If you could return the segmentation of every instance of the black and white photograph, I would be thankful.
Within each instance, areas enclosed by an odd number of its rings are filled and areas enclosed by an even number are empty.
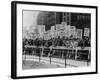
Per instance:
[[[35,11],[23,10],[23,32],[22,30],[23,38],[22,37],[23,45],[23,58],[22,68],[25,69],[30,69],[49,68],[61,68],[74,67],[78,67],[91,66],[91,14],[87,13],[78,13],[64,12],[60,12],[42,11]]]
[[[17,40],[14,41],[16,45],[16,46],[13,51],[13,52],[17,52],[15,56],[12,52],[12,55],[14,62],[12,74],[15,72],[13,76],[16,78],[17,77],[39,77],[44,76],[44,77],[48,76],[52,76],[57,75],[55,76],[65,75],[84,74],[98,73],[97,72],[97,48],[96,44],[97,35],[96,31],[97,27],[97,12],[97,8],[96,6],[92,6],[70,5],[51,4],[41,3],[33,3],[29,2],[29,3],[25,2],[27,3],[14,2],[17,3],[12,5],[16,7],[14,8],[13,9],[15,17],[14,16],[12,20],[13,24],[16,28],[13,33],[14,33],[16,37],[12,36]],[[17,20],[13,21],[15,19]]]

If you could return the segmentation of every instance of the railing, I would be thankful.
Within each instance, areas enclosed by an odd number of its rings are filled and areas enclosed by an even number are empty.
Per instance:
[[[53,61],[52,60],[54,57],[55,52],[59,51],[58,52],[60,51],[63,56],[62,58],[64,59],[64,63],[63,63],[65,66],[66,67],[68,65],[71,65],[67,63],[66,61],[69,56],[70,54],[70,49],[72,51],[72,55],[74,52],[75,57],[74,55],[74,60],[77,60],[78,56],[79,55],[77,55],[79,50],[85,50],[83,51],[87,50],[89,52],[87,53],[88,59],[85,61],[87,62],[87,66],[89,66],[90,54],[90,47],[86,47],[82,49],[82,48],[79,47],[73,48],[59,47],[48,47],[40,46],[40,47],[27,45],[24,47],[27,49],[29,48],[30,49],[31,48],[34,52],[34,54],[32,55],[38,54],[38,55],[39,63],[41,60],[45,60],[50,62],[50,64],[53,62],[61,64],[63,64],[59,62]],[[47,57],[49,58],[49,60],[45,59],[43,59],[44,51],[47,49],[49,49]],[[41,51],[38,53],[36,52],[36,49],[39,49]],[[77,66],[73,65],[72,66],[76,67]],[[68,53],[69,55],[67,55]],[[26,55],[26,54],[25,53],[25,55]],[[26,51],[27,51],[27,50],[26,50]]]

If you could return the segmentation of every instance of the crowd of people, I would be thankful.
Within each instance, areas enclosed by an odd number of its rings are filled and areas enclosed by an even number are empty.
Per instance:
[[[52,38],[48,40],[45,40],[41,38],[37,38],[33,40],[34,39],[28,39],[24,38],[23,41],[23,46],[28,45],[41,46],[49,47],[52,46],[56,47],[57,46],[63,46],[68,48],[77,47],[90,47],[90,40],[87,36],[85,39],[69,39],[64,37],[60,38],[58,35],[58,38]]]
[[[91,46],[90,43],[90,39],[87,37],[86,37],[83,39],[70,39],[63,37],[62,38],[58,37],[59,38],[52,38],[48,40],[45,40],[41,38],[33,39],[35,40],[31,39],[28,39],[24,38],[23,41],[23,53],[26,49],[26,46],[25,48],[26,45],[31,46],[36,46],[37,50],[36,48],[37,52],[40,52],[40,49],[37,49],[42,46],[43,46],[47,48],[49,50],[46,52],[45,53],[49,54],[47,53],[51,50],[48,48],[52,46],[53,47],[63,47],[61,46],[66,47],[67,50],[68,48],[72,49],[76,47],[82,47],[80,48],[89,47]],[[30,48],[27,49],[29,51],[26,53],[33,53],[31,51],[33,50]],[[75,54],[70,53],[69,55],[70,55],[74,58],[75,58]],[[61,53],[57,54],[56,53],[56,57],[58,54],[61,58]],[[85,57],[88,58],[87,54],[86,53]],[[83,57],[85,55],[82,55],[82,59]]]

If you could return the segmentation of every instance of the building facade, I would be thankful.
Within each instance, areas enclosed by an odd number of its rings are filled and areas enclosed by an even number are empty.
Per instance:
[[[57,24],[61,24],[62,20],[63,22],[62,16],[63,16],[62,12],[49,12],[44,11],[40,12],[40,14],[38,16],[37,21],[37,25],[45,25],[47,27],[44,29],[48,30],[52,28],[50,27],[53,26]]]
[[[45,29],[46,31],[51,29],[51,26],[54,26],[58,24],[62,24],[62,22],[64,22],[68,25],[77,27],[75,28],[77,29],[82,29],[82,38],[84,38],[84,33],[83,35],[84,31],[85,33],[84,28],[88,28],[91,29],[91,14],[87,13],[78,13],[64,12],[53,12],[41,11],[38,16],[37,21],[37,25],[45,25]]]

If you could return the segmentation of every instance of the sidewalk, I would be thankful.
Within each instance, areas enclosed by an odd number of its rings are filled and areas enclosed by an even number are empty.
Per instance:
[[[79,61],[68,59],[66,59],[66,64],[67,66],[66,67],[85,67],[83,66],[87,67],[85,66],[90,66],[90,63],[85,62],[83,61]],[[65,59],[55,58],[51,58],[51,64],[60,65],[58,66],[65,67],[65,63]],[[39,63],[39,57],[38,56],[30,55],[26,55],[26,60],[34,61],[38,61]],[[45,63],[49,64],[48,63],[50,64],[50,58],[48,57],[40,57],[40,62]],[[23,59],[25,59],[25,55],[23,55]]]

